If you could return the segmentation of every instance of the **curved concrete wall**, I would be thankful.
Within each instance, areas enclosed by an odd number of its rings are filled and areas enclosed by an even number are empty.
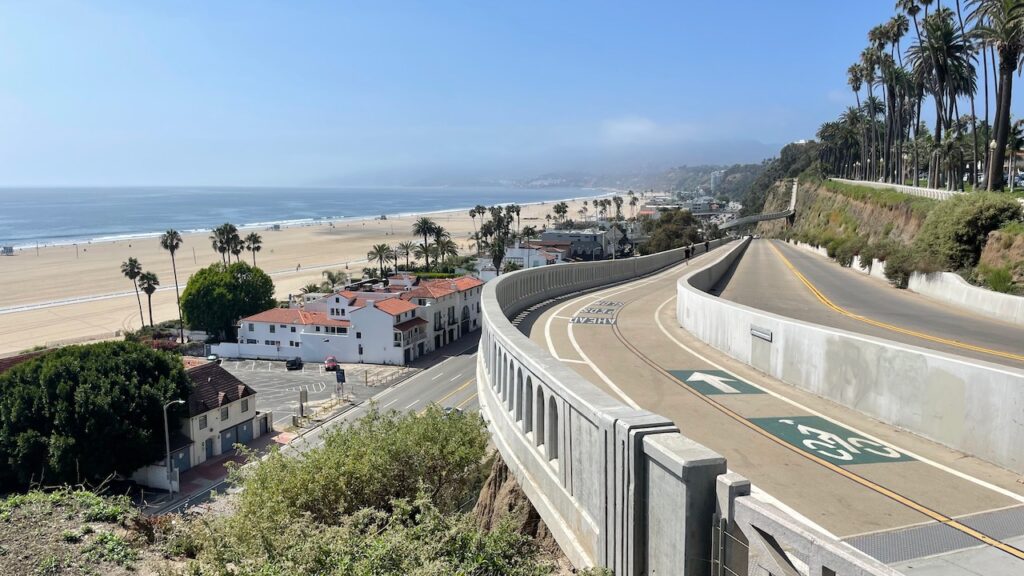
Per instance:
[[[663,269],[684,259],[682,249],[638,258],[531,268],[502,276],[486,284],[482,296],[482,332],[477,368],[479,401],[496,446],[567,556],[578,567],[598,565],[614,569],[616,574],[696,573],[707,561],[716,476],[726,471],[724,458],[679,434],[671,420],[646,411],[633,409],[612,398],[542,349],[512,325],[508,319],[533,305],[563,295],[631,279]]]
[[[982,362],[782,317],[706,294],[743,250],[734,250],[708,268],[687,274],[678,281],[677,318],[681,325],[701,340],[735,358],[788,383],[969,454],[975,455],[1017,472],[1024,472],[1024,421],[1024,371]],[[752,326],[771,332],[771,342],[750,335]]]
[[[912,273],[907,288],[935,299],[944,301],[965,309],[1007,322],[1024,325],[1024,297],[1000,293],[972,285],[956,274],[947,272],[925,273]]]

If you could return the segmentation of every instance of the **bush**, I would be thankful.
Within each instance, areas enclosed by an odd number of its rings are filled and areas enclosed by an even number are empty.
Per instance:
[[[892,285],[898,288],[907,288],[911,274],[915,271],[916,259],[912,250],[906,247],[900,247],[889,254],[886,260],[885,275]]]
[[[972,193],[957,196],[941,203],[929,213],[920,232],[912,244],[920,255],[922,262],[927,264],[930,268],[954,271],[973,268],[977,263],[989,233],[1008,223],[1020,220],[1022,213],[1020,204],[1012,198],[995,193]]]
[[[277,302],[273,299],[274,288],[272,279],[260,269],[250,266],[244,262],[237,262],[228,266],[218,263],[202,269],[193,274],[181,295],[181,307],[185,322],[190,328],[202,330],[212,334],[232,334],[236,322],[241,318],[275,307]]]
[[[836,247],[835,252],[835,259],[842,267],[851,267],[854,257],[860,255],[866,246],[866,242],[863,238],[854,236],[846,238],[840,241]]]
[[[989,288],[994,291],[1004,293],[1014,293],[1014,288],[1012,274],[1008,267],[999,267],[979,266],[977,272],[978,279]]]

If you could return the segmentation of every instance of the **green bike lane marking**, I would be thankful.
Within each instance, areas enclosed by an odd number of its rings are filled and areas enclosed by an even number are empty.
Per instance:
[[[734,394],[764,394],[764,391],[721,370],[669,370],[671,374],[688,386],[705,395]]]

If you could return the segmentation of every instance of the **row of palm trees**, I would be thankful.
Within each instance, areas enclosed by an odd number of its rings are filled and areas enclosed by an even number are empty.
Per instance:
[[[897,15],[868,31],[868,45],[847,71],[847,80],[858,104],[845,110],[836,121],[824,123],[818,132],[821,162],[830,173],[852,178],[902,183],[908,176],[918,185],[918,172],[926,166],[928,187],[962,187],[964,176],[976,187],[983,181],[989,190],[1002,188],[1006,155],[1017,150],[1010,107],[1014,77],[1024,63],[1024,0],[977,0],[955,1],[943,6],[941,0],[896,0]],[[922,120],[923,106],[930,102],[935,114],[931,132]],[[978,118],[979,75],[983,96],[983,119]],[[990,86],[995,102],[994,116],[990,124]]]
[[[141,326],[145,326],[145,319],[141,302],[140,289],[147,294],[149,311],[149,323],[151,327],[154,325],[152,313],[152,305],[151,301],[152,295],[157,289],[160,284],[159,280],[156,274],[152,272],[143,270],[139,261],[133,257],[129,257],[126,261],[121,264],[121,271],[124,276],[132,281],[136,294],[139,308]]]
[[[621,221],[625,219],[622,211],[623,205],[628,203],[622,196],[616,195],[610,198],[601,198],[593,200],[594,213],[595,217],[605,218],[611,213],[614,206],[614,214],[611,218],[616,221]],[[569,210],[567,203],[563,201],[552,206],[552,212],[546,215],[546,221],[560,223],[566,221]],[[640,198],[632,189],[626,193],[629,199],[628,204],[631,213],[631,217],[635,218],[637,207],[640,203]],[[590,210],[590,201],[584,200],[581,206],[577,211],[581,220],[586,220]]]
[[[252,254],[253,266],[256,266],[256,253],[262,249],[262,238],[257,232],[251,232],[243,238],[239,234],[237,227],[230,223],[224,223],[213,230],[209,238],[213,249],[220,254],[225,265],[230,264],[230,256],[234,256],[238,262],[243,251],[250,251]]]

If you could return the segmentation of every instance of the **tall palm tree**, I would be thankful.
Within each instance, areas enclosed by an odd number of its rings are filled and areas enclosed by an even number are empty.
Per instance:
[[[999,55],[999,64],[996,97],[996,110],[993,125],[995,143],[988,168],[987,185],[988,190],[999,189],[1003,183],[1003,166],[1011,129],[1010,115],[1013,75],[1021,64],[1021,57],[1024,50],[1024,3],[1020,0],[973,0],[969,3],[973,9],[968,18],[975,23],[975,34],[987,44],[995,48]]]
[[[434,241],[432,254],[433,253],[438,264],[444,258],[446,250],[448,246],[447,242],[451,242],[451,234],[441,226],[435,225],[433,232]]]
[[[175,285],[176,300],[179,316],[179,336],[180,342],[184,343],[183,328],[183,320],[180,303],[180,297],[179,286],[176,271],[176,260],[175,256],[176,252],[180,247],[183,241],[181,236],[175,229],[169,229],[161,236],[160,243],[161,247],[169,252],[172,260],[172,268]]]
[[[138,260],[133,257],[129,257],[127,261],[123,262],[120,269],[123,275],[132,281],[137,297],[140,315],[140,325],[144,327],[145,323],[138,284],[137,280],[142,272],[141,266]]]
[[[306,294],[319,293],[321,290],[321,286],[317,284],[313,283],[308,284],[303,286],[300,290],[301,294]]]
[[[429,246],[429,237],[434,234],[435,229],[438,227],[434,221],[427,217],[421,217],[413,223],[412,231],[414,235],[422,236],[424,246]],[[424,258],[426,270],[430,271],[429,251],[424,251]]]
[[[257,232],[250,232],[244,239],[245,249],[252,253],[253,263],[253,267],[256,267],[256,253],[262,250],[262,238]]]
[[[406,270],[410,269],[410,256],[413,256],[416,248],[416,243],[412,241],[404,241],[397,244],[396,254],[405,257]]]
[[[150,326],[154,326],[152,311],[152,295],[160,284],[156,274],[148,271],[140,274],[139,277],[139,284],[142,290],[147,294]]]
[[[392,257],[393,249],[387,244],[378,244],[373,246],[367,254],[367,259],[372,262],[376,260],[378,263],[381,279],[385,278],[385,262],[390,260]]]

